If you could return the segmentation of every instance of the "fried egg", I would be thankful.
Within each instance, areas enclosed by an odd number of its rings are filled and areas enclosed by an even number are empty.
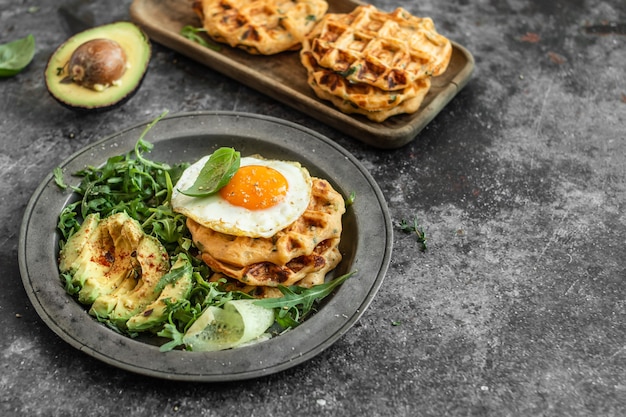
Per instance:
[[[274,160],[252,157],[241,157],[240,166],[231,179],[222,189],[212,195],[201,197],[190,197],[181,193],[193,184],[210,156],[209,154],[187,168],[174,188],[171,199],[172,209],[190,218],[202,225],[215,231],[231,235],[253,237],[270,237],[291,224],[301,216],[310,203],[312,182],[309,172],[297,162]]]

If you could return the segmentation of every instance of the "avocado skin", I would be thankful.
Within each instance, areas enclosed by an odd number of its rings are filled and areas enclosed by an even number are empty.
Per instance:
[[[135,95],[141,86],[147,73],[152,52],[151,42],[143,30],[131,22],[119,21],[91,28],[70,37],[51,54],[44,75],[46,87],[51,97],[64,107],[79,113],[100,113],[115,109],[123,105]],[[112,85],[103,92],[96,92],[72,82],[66,83],[59,83],[65,77],[57,71],[66,65],[73,51],[84,42],[96,38],[104,38],[119,41],[127,54],[131,65],[122,78],[122,87]]]
[[[78,114],[98,114],[108,112],[116,109],[122,106],[135,96],[141,85],[144,77],[143,76],[136,88],[121,99],[110,104],[93,107],[79,107],[66,102],[59,98],[51,94],[52,96],[61,106]]]
[[[127,329],[132,332],[145,330],[159,325],[167,320],[167,305],[165,299],[173,303],[183,299],[187,299],[191,291],[193,281],[192,278],[192,265],[188,258],[184,255],[180,254],[172,266],[170,271],[174,271],[182,267],[182,274],[176,281],[165,286],[156,300],[149,304],[141,311],[129,319],[126,323]]]

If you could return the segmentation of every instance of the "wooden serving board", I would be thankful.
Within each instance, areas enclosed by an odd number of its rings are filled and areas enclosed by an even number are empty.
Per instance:
[[[271,56],[252,55],[242,50],[223,45],[216,51],[189,40],[179,34],[185,25],[201,27],[201,22],[192,10],[193,0],[134,0],[130,7],[130,18],[144,30],[152,40],[176,51],[283,103],[303,112],[336,129],[374,147],[385,149],[398,148],[413,140],[417,135],[467,83],[474,69],[474,60],[470,52],[454,41],[451,60],[445,73],[432,79],[431,89],[417,113],[394,116],[381,123],[372,122],[363,116],[344,114],[328,102],[318,99],[306,81],[306,71],[300,62],[298,52],[286,52]],[[340,13],[349,12],[362,3],[352,0],[329,0],[329,13]]]

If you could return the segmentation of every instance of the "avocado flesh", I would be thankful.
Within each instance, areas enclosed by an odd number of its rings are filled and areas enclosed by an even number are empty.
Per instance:
[[[68,240],[60,252],[59,259],[61,272],[72,274],[72,284],[79,287],[78,301],[91,306],[89,313],[102,321],[110,321],[121,328],[125,327],[125,322],[155,300],[160,295],[155,290],[160,280],[170,268],[168,254],[159,240],[144,233],[139,223],[123,211],[102,219],[95,215],[89,215],[78,230]]]
[[[144,235],[143,231],[137,221],[131,218],[125,213],[116,213],[102,220],[96,215],[88,215],[79,229],[68,240],[60,252],[59,258],[61,273],[72,273],[72,284],[81,288],[78,294],[79,301],[84,304],[90,304],[101,295],[109,294],[118,287],[125,278],[139,266],[132,255],[135,249]]]
[[[110,239],[107,235],[105,230],[101,227],[99,217],[94,217],[88,216],[76,233],[70,237],[63,248],[60,252],[60,269],[62,273],[69,273],[72,275],[71,284],[83,289],[86,281],[90,280],[93,277],[99,277],[103,280],[108,278],[111,267],[111,262],[107,255],[112,254]]]
[[[101,295],[109,294],[119,286],[138,266],[133,256],[133,252],[144,235],[140,225],[125,213],[117,213],[101,221],[99,228],[102,235],[99,247],[94,247],[92,253],[102,253],[109,261],[108,270],[103,274],[90,273],[82,283],[82,287],[79,293],[79,301],[84,304],[91,304]]]
[[[81,262],[76,263],[77,260],[86,244],[95,231],[100,219],[99,214],[90,214],[85,219],[77,231],[68,239],[59,255],[59,267],[62,273],[66,272],[75,273],[78,266]]]
[[[110,294],[102,294],[95,299],[88,313],[102,321],[106,321],[117,304],[119,300],[126,296],[137,284],[137,280],[130,275],[119,284]]]
[[[95,27],[79,33],[71,37],[56,50],[49,59],[45,72],[46,85],[49,92],[58,102],[67,107],[78,110],[108,110],[124,103],[137,91],[141,84],[147,70],[151,55],[151,44],[146,34],[137,26],[130,22],[117,22]],[[96,39],[108,39],[117,42],[125,52],[127,60],[127,69],[119,80],[119,84],[113,85],[101,91],[82,86],[74,82],[62,81],[68,76],[67,65],[76,49],[86,42]]]
[[[167,305],[166,300],[171,303],[175,303],[180,300],[188,298],[192,287],[192,266],[187,257],[183,255],[179,256],[171,267],[170,272],[176,271],[180,269],[181,273],[180,277],[173,283],[167,284],[163,289],[157,299],[148,305],[141,311],[130,318],[126,323],[126,325],[129,331],[140,331],[145,330],[160,324],[167,320]]]
[[[118,300],[113,309],[108,316],[109,320],[119,326],[124,326],[127,320],[140,311],[157,298],[159,294],[155,290],[161,278],[169,269],[169,262],[167,252],[160,242],[156,238],[146,235],[140,242],[136,250],[136,258],[141,268],[141,273],[136,285],[122,297],[118,297]]]

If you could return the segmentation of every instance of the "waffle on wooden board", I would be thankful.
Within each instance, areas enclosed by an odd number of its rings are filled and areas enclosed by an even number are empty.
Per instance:
[[[240,48],[222,44],[215,50],[202,46],[182,36],[180,31],[186,26],[201,27],[202,23],[193,8],[194,0],[134,0],[129,11],[133,21],[144,29],[152,40],[172,49],[210,68],[298,110],[360,141],[377,148],[390,149],[401,147],[415,139],[419,133],[454,97],[464,87],[471,77],[474,67],[474,59],[470,52],[455,41],[450,40],[450,57],[448,65],[443,73],[430,77],[430,87],[415,112],[394,115],[381,122],[371,120],[361,114],[342,111],[328,100],[319,97],[309,84],[310,73],[301,61],[299,51],[287,51],[270,55],[252,54]],[[328,0],[327,14],[348,14],[363,4],[352,0]]]
[[[217,41],[243,49],[252,54],[271,55],[290,50],[298,50],[304,38],[327,11],[328,7],[326,0],[194,0],[192,7],[210,36]]]
[[[343,112],[360,114],[375,122],[384,122],[387,118],[400,114],[417,112],[431,85],[430,79],[445,72],[450,60],[452,48],[450,41],[436,31],[432,19],[415,17],[401,7],[388,14],[371,5],[356,7],[351,13],[327,13],[304,39],[301,54],[301,61],[307,70],[309,84],[318,97],[330,101]]]

